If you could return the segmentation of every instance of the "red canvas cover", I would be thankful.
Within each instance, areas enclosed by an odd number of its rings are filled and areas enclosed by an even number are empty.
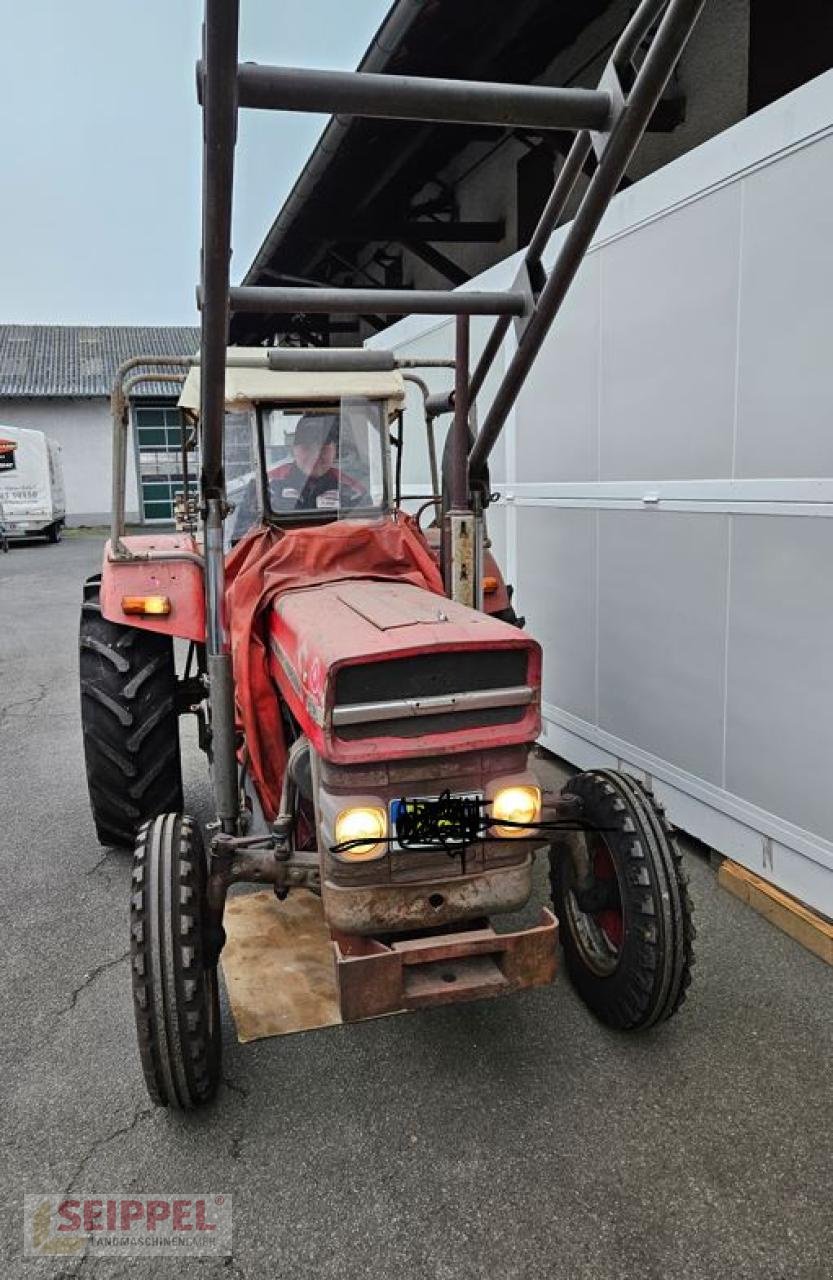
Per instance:
[[[279,595],[290,590],[338,580],[366,578],[406,582],[443,595],[442,578],[424,539],[409,518],[392,521],[340,521],[325,525],[286,530],[259,528],[242,539],[226,559],[227,602],[239,724],[244,732],[252,776],[267,819],[273,819],[278,811],[286,751],[278,703],[270,676],[264,614]]]

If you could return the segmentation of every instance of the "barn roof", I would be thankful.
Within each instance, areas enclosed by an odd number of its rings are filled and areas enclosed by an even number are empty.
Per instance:
[[[109,396],[116,371],[121,363],[134,356],[191,356],[199,346],[199,329],[192,327],[15,325],[0,325],[0,398],[32,397],[73,398]],[[137,387],[135,395],[172,397],[171,384],[147,383]]]

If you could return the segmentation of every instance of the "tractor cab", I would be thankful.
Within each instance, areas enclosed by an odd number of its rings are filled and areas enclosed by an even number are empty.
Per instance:
[[[231,348],[227,354],[224,457],[228,505],[234,507],[226,521],[226,544],[234,547],[247,532],[263,523],[286,529],[344,519],[378,519],[391,514],[396,504],[391,462],[392,449],[399,445],[405,386],[399,370],[339,371],[307,371],[269,368],[267,350]],[[179,400],[180,407],[195,420],[199,412],[200,374],[196,367],[188,375]],[[343,352],[348,367],[352,352]]]

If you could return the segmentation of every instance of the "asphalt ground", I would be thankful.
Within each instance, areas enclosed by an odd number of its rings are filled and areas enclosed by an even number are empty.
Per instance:
[[[594,1022],[561,975],[553,987],[498,1001],[460,1006],[239,1046],[225,1006],[225,1084],[213,1106],[188,1117],[157,1110],[147,1100],[137,1058],[127,962],[129,857],[98,847],[87,805],[78,713],[76,645],[81,582],[100,564],[100,539],[75,535],[57,546],[19,545],[0,558],[0,979],[2,983],[0,1275],[111,1277],[438,1277],[594,1277],[790,1277],[830,1277],[833,1254],[833,1084],[833,972],[719,888],[707,860],[686,845],[699,931],[695,980],[686,1005],[674,1021],[639,1037],[622,1037]],[[232,1260],[23,1260],[22,1195],[215,1191],[233,1196],[234,1249]],[[211,811],[205,769],[189,727],[185,747],[186,796],[189,808],[204,820]]]

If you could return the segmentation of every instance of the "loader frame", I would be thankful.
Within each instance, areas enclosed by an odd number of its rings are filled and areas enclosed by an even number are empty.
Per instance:
[[[206,645],[213,741],[214,785],[218,824],[225,834],[237,835],[239,812],[232,670],[225,610],[223,523],[227,511],[223,465],[225,367],[230,312],[263,311],[455,315],[455,350],[450,507],[446,520],[450,552],[450,595],[473,604],[479,499],[468,478],[485,464],[692,31],[705,0],[641,0],[615,46],[596,89],[558,88],[238,64],[239,0],[206,0],[202,58],[197,67],[198,96],[203,109],[202,276],[197,298],[201,309],[201,499],[205,533]],[[571,129],[576,135],[533,235],[512,289],[504,292],[277,287],[230,287],[231,221],[237,114],[240,109],[311,111],[412,120],[471,123],[532,130]],[[470,412],[514,320],[517,344],[470,450]],[[543,256],[587,159],[595,154],[596,166],[549,271],[544,267]],[[471,315],[494,315],[497,320],[473,371],[469,367],[469,323]],[[292,352],[292,359],[304,368],[317,368],[324,352]],[[119,529],[114,527],[114,550],[117,554]]]

